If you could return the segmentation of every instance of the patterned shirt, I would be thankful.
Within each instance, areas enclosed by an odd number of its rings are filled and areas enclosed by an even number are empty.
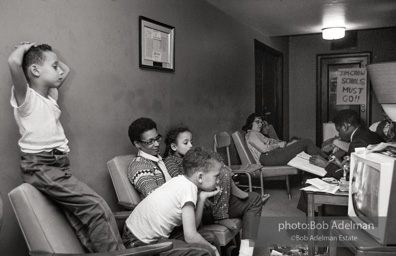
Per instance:
[[[173,155],[170,155],[166,157],[164,161],[167,169],[171,177],[175,177],[179,175],[184,173],[182,163],[183,159],[177,156]]]
[[[139,192],[143,199],[157,188],[164,184],[166,180],[163,173],[158,165],[158,163],[152,160],[150,160],[148,154],[143,152],[144,151],[139,151],[136,158],[131,162],[128,168],[128,178],[130,182]]]

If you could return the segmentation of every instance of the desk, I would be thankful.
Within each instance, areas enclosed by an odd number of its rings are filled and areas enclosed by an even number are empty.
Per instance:
[[[316,205],[321,205],[325,204],[330,205],[336,205],[347,206],[348,204],[348,192],[338,192],[335,194],[331,194],[319,192],[315,192],[307,191],[307,197],[308,203],[307,201],[308,211],[308,217],[314,217],[314,213]]]
[[[315,208],[317,205],[321,205],[325,204],[330,205],[336,205],[347,206],[348,204],[348,192],[338,192],[335,194],[327,194],[329,193],[318,192],[306,191],[307,195],[308,217],[314,217]],[[309,256],[314,256],[314,252],[315,246],[313,242],[309,244],[308,253]]]

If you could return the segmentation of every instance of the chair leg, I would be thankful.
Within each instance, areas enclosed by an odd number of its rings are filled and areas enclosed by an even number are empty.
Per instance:
[[[264,194],[264,189],[263,174],[261,170],[260,173],[260,179],[261,191],[261,195],[263,198]]]
[[[290,188],[289,179],[288,175],[285,175],[286,184],[288,196],[290,201],[292,198]]]
[[[248,173],[246,173],[247,177],[248,177],[249,191],[250,192],[252,192],[252,182],[251,175]]]

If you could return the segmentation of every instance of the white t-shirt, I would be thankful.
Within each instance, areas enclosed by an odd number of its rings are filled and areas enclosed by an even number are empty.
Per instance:
[[[14,116],[19,127],[21,138],[18,142],[22,152],[29,153],[36,153],[44,151],[49,151],[56,149],[65,152],[69,152],[68,142],[59,119],[61,112],[55,99],[50,96],[47,99],[35,91],[28,86],[26,94],[25,100],[19,107],[14,94],[14,87],[12,87],[11,98],[11,104],[14,109]]]
[[[198,189],[196,185],[190,181],[183,175],[179,175],[158,188],[138,204],[126,221],[126,225],[139,240],[146,243],[150,243],[158,241],[161,238],[168,238],[175,227],[182,225],[182,208],[187,202],[191,202],[196,205],[198,193]]]

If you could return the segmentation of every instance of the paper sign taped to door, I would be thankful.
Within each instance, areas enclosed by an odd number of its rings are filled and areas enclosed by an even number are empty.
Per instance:
[[[341,69],[337,70],[337,98],[336,105],[366,105],[367,91],[367,68],[349,68],[347,69]]]

